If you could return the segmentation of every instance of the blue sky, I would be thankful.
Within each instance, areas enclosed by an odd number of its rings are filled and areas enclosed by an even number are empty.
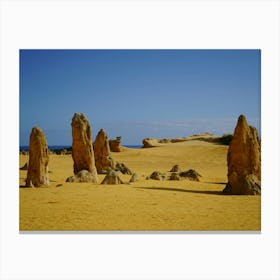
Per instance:
[[[122,135],[122,144],[141,144],[143,138],[148,137],[166,138],[187,136],[196,133],[208,132],[220,135],[233,132],[238,117],[241,113],[247,117],[249,124],[255,126],[260,130],[260,66],[261,55],[259,50],[20,50],[20,145],[28,145],[29,137],[32,127],[37,126],[41,127],[46,135],[49,145],[70,145],[72,141],[71,136],[71,119],[75,112],[85,113],[91,124],[93,132],[93,141],[100,128],[105,129],[110,139]]]

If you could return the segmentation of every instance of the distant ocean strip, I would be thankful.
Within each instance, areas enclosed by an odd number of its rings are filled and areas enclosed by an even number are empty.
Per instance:
[[[68,145],[51,145],[47,147],[49,148],[47,149],[51,150],[55,150],[68,149],[72,147]],[[124,147],[135,149],[139,149],[143,146],[141,145],[121,145]],[[29,146],[20,146],[20,150],[23,151],[27,151],[29,148]]]

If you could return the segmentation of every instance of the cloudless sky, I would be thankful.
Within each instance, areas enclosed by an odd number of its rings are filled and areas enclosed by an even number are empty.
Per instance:
[[[208,132],[220,135],[233,132],[238,116],[244,113],[250,125],[256,126],[260,131],[260,62],[261,58],[260,50],[20,50],[20,145],[28,145],[29,137],[32,127],[37,126],[41,127],[46,135],[49,145],[67,145],[72,143],[71,132],[71,119],[75,112],[85,113],[91,124],[93,132],[93,142],[96,135],[101,128],[105,129],[110,139],[122,135],[122,144],[141,144],[143,137],[178,137],[187,136],[195,133]]]

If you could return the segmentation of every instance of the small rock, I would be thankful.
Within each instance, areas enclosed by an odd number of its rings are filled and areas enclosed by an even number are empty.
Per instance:
[[[142,140],[143,146],[143,148],[152,148],[156,146],[152,143],[156,140],[150,138],[146,138]]]
[[[177,165],[174,165],[170,171],[171,172],[180,172],[180,168],[179,165],[175,164]]]
[[[190,180],[195,181],[199,181],[199,177],[201,177],[201,175],[199,173],[192,169],[189,169],[189,170],[181,172],[179,174],[180,177],[187,178]]]
[[[102,184],[110,184],[108,185],[117,184],[123,184],[123,182],[119,177],[117,172],[112,170],[108,172],[104,179],[101,183]]]
[[[164,180],[166,178],[165,174],[162,173],[158,171],[154,171],[150,176],[150,179],[159,180]]]
[[[71,176],[67,178],[66,181],[67,182],[72,182],[70,183],[75,182],[75,177],[73,176]]]
[[[177,181],[181,180],[181,178],[178,173],[173,172],[170,177],[170,180],[179,180]]]
[[[138,175],[135,173],[134,172],[129,182],[135,182],[139,180]]]
[[[133,175],[133,172],[123,163],[121,163],[117,162],[115,169],[116,171],[120,171],[122,174]]]
[[[95,178],[94,174],[93,174],[86,170],[82,170],[78,172],[75,176],[71,176],[66,179],[66,182],[96,182],[96,178]]]
[[[28,163],[26,163],[19,169],[22,170],[28,170]]]

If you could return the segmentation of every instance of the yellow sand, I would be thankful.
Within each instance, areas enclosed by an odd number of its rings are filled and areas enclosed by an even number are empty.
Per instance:
[[[190,230],[261,230],[261,196],[237,196],[225,195],[221,193],[227,181],[227,166],[226,162],[227,146],[218,145],[201,141],[194,140],[186,142],[161,145],[160,147],[145,149],[127,149],[120,153],[111,154],[115,160],[124,163],[139,175],[140,179],[138,182],[121,185],[106,185],[87,183],[65,183],[67,177],[73,175],[73,163],[71,155],[51,155],[49,163],[51,186],[43,188],[20,188],[20,230],[130,230],[136,230],[140,231],[153,230],[159,231]],[[167,181],[145,180],[146,177],[156,170],[168,173],[174,164],[179,164],[182,170],[194,169],[202,175],[200,183],[187,180],[175,181]],[[20,185],[23,186],[27,171],[20,171]],[[20,155],[20,167],[28,161],[28,156]],[[119,175],[127,183],[131,176],[125,175]],[[105,175],[99,175],[100,183]]]

